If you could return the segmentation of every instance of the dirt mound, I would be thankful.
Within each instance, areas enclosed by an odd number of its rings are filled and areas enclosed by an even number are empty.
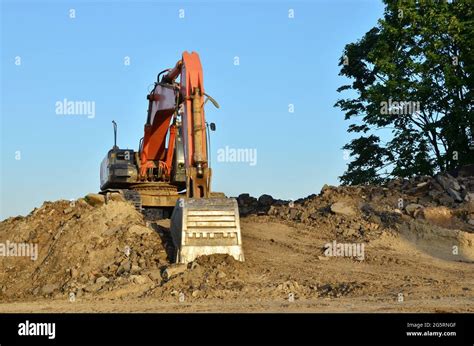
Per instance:
[[[111,201],[105,204],[101,197],[91,195],[73,202],[68,201],[46,202],[26,217],[10,218],[0,223],[0,242],[13,246],[17,244],[31,244],[38,247],[35,258],[5,256],[0,263],[0,298],[4,300],[26,299],[30,297],[49,297],[73,299],[90,296],[100,296],[106,298],[119,298],[144,295],[173,299],[180,292],[191,298],[208,297],[221,297],[240,292],[249,280],[250,269],[247,264],[236,261],[233,257],[225,255],[204,256],[187,265],[171,264],[168,256],[174,252],[167,227],[146,222],[143,217],[131,204],[121,201]]]
[[[385,232],[394,232],[403,236],[430,254],[444,259],[474,261],[474,177],[461,175],[456,178],[448,174],[440,174],[434,177],[423,176],[405,180],[393,180],[384,186],[324,186],[319,195],[313,195],[294,201],[276,200],[266,194],[257,199],[245,194],[238,197],[239,205],[246,215],[256,215],[255,222],[260,218],[265,222],[269,221],[265,216],[286,222],[296,227],[304,226],[326,233],[339,241],[358,242],[368,242],[378,238]]]
[[[0,258],[0,301],[35,301],[86,304],[83,311],[99,311],[96,302],[113,302],[119,299],[120,306],[104,310],[137,311],[134,304],[142,304],[141,311],[148,311],[145,302],[152,302],[164,311],[172,311],[176,308],[192,311],[232,311],[246,308],[259,311],[261,304],[265,304],[267,311],[279,311],[294,303],[308,304],[308,309],[324,306],[324,301],[348,298],[359,299],[365,304],[384,301],[391,306],[402,294],[405,299],[431,302],[430,309],[443,297],[448,297],[447,310],[452,304],[452,297],[458,298],[458,306],[472,298],[472,262],[474,258],[474,178],[460,174],[457,178],[447,175],[393,181],[385,186],[325,186],[319,194],[293,201],[278,200],[266,194],[257,199],[247,194],[238,196],[244,249],[246,261],[242,263],[227,255],[202,256],[186,266],[169,262],[175,252],[169,232],[170,220],[148,221],[128,203],[117,200],[105,201],[102,195],[92,194],[76,201],[46,202],[27,216],[10,218],[0,223],[0,255],[5,256]],[[341,311],[347,310],[347,306],[338,306]],[[325,252],[329,243],[331,254]]]
[[[9,218],[0,224],[0,243],[7,244],[12,247],[22,244],[32,244],[38,249],[34,260],[30,257],[5,257],[0,261],[1,295],[3,299],[31,296],[50,296],[65,295],[78,296],[111,290],[130,282],[140,281],[139,276],[144,272],[157,269],[161,265],[167,264],[165,251],[162,246],[159,234],[146,226],[141,215],[129,203],[112,201],[107,204],[92,207],[83,199],[72,202],[68,201],[46,202],[40,207],[25,217]]]
[[[209,298],[222,298],[240,294],[247,286],[251,280],[251,269],[248,264],[237,261],[231,256],[220,254],[206,256],[201,256],[194,261],[186,265],[173,265],[165,270],[173,269],[176,274],[171,276],[168,280],[164,280],[161,285],[149,294],[161,298],[178,297],[181,295],[182,299]]]
[[[259,199],[243,194],[237,197],[242,215],[273,215],[285,220],[317,226],[321,219],[328,218],[328,222],[348,230],[352,223],[359,225],[361,233],[366,229],[377,228],[377,226],[390,227],[403,215],[407,215],[413,218],[421,219],[450,228],[462,228],[467,231],[474,232],[474,176],[460,176],[456,178],[448,174],[440,174],[434,177],[423,176],[405,180],[399,179],[390,181],[386,186],[324,186],[319,195],[313,195],[294,201],[277,200],[268,195],[262,195]],[[341,225],[341,219],[349,220],[348,225]]]

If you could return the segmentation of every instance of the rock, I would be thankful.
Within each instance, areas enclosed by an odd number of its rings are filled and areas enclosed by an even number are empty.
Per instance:
[[[441,195],[443,196],[439,196],[438,199],[439,204],[446,206],[450,206],[454,204],[454,200],[451,196],[447,195]]]
[[[298,220],[301,213],[300,211],[295,208],[291,208],[289,212],[289,218],[292,220]]]
[[[258,203],[257,199],[251,196],[247,193],[243,194],[240,194],[237,198],[238,204],[241,206]]]
[[[346,229],[343,231],[343,235],[347,237],[352,237],[358,234],[359,234],[359,230],[354,229],[352,228],[348,228],[350,229]]]
[[[200,291],[198,290],[194,290],[192,293],[192,297],[197,297],[200,293]]]
[[[139,285],[143,285],[151,282],[151,280],[148,276],[142,275],[131,275],[129,279],[129,280],[135,284]]]
[[[438,174],[435,178],[438,183],[443,187],[443,189],[447,191],[450,188],[456,190],[454,191],[459,191],[461,188],[459,184],[455,178],[448,174]]]
[[[239,211],[241,215],[247,215],[252,213],[256,213],[258,208],[258,202],[256,198],[252,197],[247,193],[243,194],[242,194],[237,197],[237,201],[239,206]]]
[[[90,205],[96,207],[105,204],[105,198],[104,196],[100,194],[91,193],[85,196],[85,201]]]
[[[333,203],[330,208],[333,213],[348,216],[352,216],[356,215],[356,213],[353,207],[343,202],[335,202],[337,203]]]
[[[267,213],[269,215],[277,215],[278,213],[278,208],[272,205],[272,207],[271,205]]]
[[[125,273],[129,273],[131,270],[131,265],[130,261],[126,260],[127,261],[123,261],[121,265],[119,267],[117,271],[117,275],[120,275]]]
[[[168,267],[163,271],[162,276],[165,281],[169,280],[173,277],[178,275],[186,271],[187,270],[187,266],[184,264],[173,264]]]
[[[156,282],[160,282],[162,278],[161,270],[157,269],[154,269],[148,272],[148,276],[151,280]]]
[[[102,277],[97,278],[95,282],[97,284],[104,284],[110,281],[109,280],[109,279],[104,276],[100,276]]]
[[[320,195],[323,196],[323,195],[327,196],[330,193],[331,187],[330,185],[324,184],[320,191]]]
[[[97,283],[91,284],[85,287],[84,290],[85,292],[94,293],[98,291],[103,287],[105,283],[99,282],[101,283]]]
[[[118,193],[110,193],[107,197],[108,201],[126,201],[122,194]]]
[[[136,274],[140,273],[141,269],[142,270],[140,266],[135,264],[134,263],[131,267],[131,273]]]
[[[138,235],[148,234],[152,234],[154,231],[151,229],[147,227],[138,225],[132,225],[128,230],[130,233]]]
[[[431,223],[436,225],[445,227],[451,225],[453,216],[451,211],[449,208],[442,206],[438,207],[427,207],[422,210],[420,214],[424,219]]]
[[[463,199],[460,193],[454,189],[452,188],[448,188],[447,191],[450,196],[457,202],[462,202],[463,200]]]
[[[216,276],[218,279],[222,279],[226,277],[227,276],[224,272],[220,271]]]
[[[405,208],[405,210],[409,215],[414,216],[415,212],[419,209],[422,209],[423,207],[422,205],[414,203],[409,203]]]
[[[261,205],[265,206],[269,206],[273,204],[274,200],[272,196],[267,194],[262,194],[258,199],[258,203]]]
[[[402,183],[401,179],[392,179],[394,180],[390,180],[387,184],[387,187],[390,189],[398,189],[402,184]]]
[[[468,224],[472,226],[474,226],[474,216],[473,216],[468,220]]]
[[[51,294],[55,291],[59,289],[59,284],[46,284],[41,288],[41,292],[43,295],[47,295]]]
[[[466,194],[464,200],[467,202],[472,202],[470,201],[474,202],[474,194],[473,192],[469,192],[467,193]]]
[[[64,215],[65,214],[67,214],[73,211],[73,209],[69,207],[63,210]]]
[[[74,268],[70,269],[70,272],[71,278],[77,278],[79,274],[78,270]]]

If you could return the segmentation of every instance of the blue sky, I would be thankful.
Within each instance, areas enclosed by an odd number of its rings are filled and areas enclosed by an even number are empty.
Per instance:
[[[205,90],[221,104],[220,110],[207,106],[207,121],[216,123],[217,131],[212,133],[211,141],[214,191],[222,191],[231,196],[246,192],[256,196],[267,192],[277,198],[294,199],[318,192],[324,183],[336,185],[347,164],[341,148],[349,139],[343,112],[332,106],[340,96],[335,90],[346,81],[339,75],[338,60],[345,44],[355,41],[376,24],[383,12],[383,5],[377,1],[231,1],[227,2],[207,1],[71,1],[7,1],[1,2],[1,117],[0,218],[27,213],[44,201],[77,198],[99,190],[99,164],[113,143],[112,119],[118,123],[118,145],[136,150],[142,136],[147,107],[146,95],[158,72],[173,66],[185,50],[199,52],[203,66]],[[257,165],[246,162],[217,162],[217,150],[224,147],[257,149]],[[95,102],[95,116],[56,114],[55,103],[64,99]],[[290,9],[294,9],[294,18],[289,18]],[[76,18],[70,18],[72,8]],[[131,64],[124,64],[127,56]],[[295,111],[289,112],[290,103]]]

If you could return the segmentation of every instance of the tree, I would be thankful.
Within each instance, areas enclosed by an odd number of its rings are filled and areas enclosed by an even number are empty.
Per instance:
[[[357,42],[346,45],[339,64],[341,68],[340,74],[350,79],[352,83],[338,88],[338,92],[349,92],[356,97],[337,100],[335,105],[345,112],[345,119],[351,121],[347,132],[359,135],[343,147],[354,158],[349,164],[346,171],[340,178],[342,184],[382,183],[389,178],[431,174],[474,162],[474,150],[470,149],[470,143],[474,138],[473,90],[474,28],[474,7],[471,0],[434,1],[397,1],[385,0],[384,17]]]

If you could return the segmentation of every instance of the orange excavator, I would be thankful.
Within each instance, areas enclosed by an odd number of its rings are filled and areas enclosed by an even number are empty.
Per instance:
[[[228,254],[240,261],[244,260],[242,245],[238,208],[236,200],[211,191],[211,182],[212,172],[209,162],[209,130],[215,131],[215,123],[206,123],[204,106],[208,100],[219,108],[218,102],[205,93],[202,68],[198,53],[184,52],[174,67],[159,73],[153,89],[147,96],[149,104],[147,118],[144,128],[144,134],[137,151],[117,148],[117,126],[114,121],[114,145],[102,162],[100,171],[101,191],[108,199],[113,194],[120,194],[147,215],[151,214],[157,217],[171,217],[171,234],[176,250],[176,262],[187,263],[199,256],[220,253]]]

